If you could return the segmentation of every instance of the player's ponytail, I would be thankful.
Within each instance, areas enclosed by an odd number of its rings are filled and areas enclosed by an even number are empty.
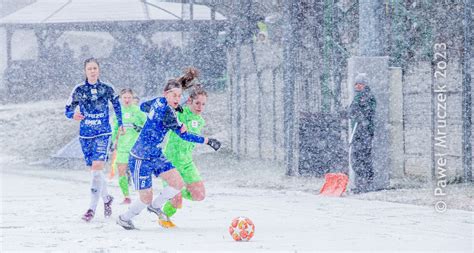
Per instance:
[[[181,84],[183,90],[184,90],[188,89],[194,85],[193,80],[199,76],[199,74],[200,74],[198,69],[193,67],[189,67],[185,69],[184,74],[176,79],[177,82]]]

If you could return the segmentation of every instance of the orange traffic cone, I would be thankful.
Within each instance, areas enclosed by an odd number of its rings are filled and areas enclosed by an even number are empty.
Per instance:
[[[345,192],[349,179],[347,175],[343,173],[327,173],[325,176],[325,182],[323,186],[320,191],[320,195],[329,196],[340,196]]]

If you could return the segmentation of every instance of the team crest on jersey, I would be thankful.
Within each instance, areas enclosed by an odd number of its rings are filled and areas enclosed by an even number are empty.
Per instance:
[[[149,119],[153,119],[154,114],[155,112],[154,108],[151,108],[147,116],[148,116]]]
[[[126,119],[130,119],[131,118],[131,114],[127,112],[128,113],[124,113],[124,118]]]
[[[191,121],[191,125],[193,128],[197,128],[199,126],[199,122],[195,120],[193,120]]]
[[[91,94],[97,94],[97,89],[91,89]]]

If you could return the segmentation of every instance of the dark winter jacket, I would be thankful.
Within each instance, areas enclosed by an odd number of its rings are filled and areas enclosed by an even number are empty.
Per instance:
[[[349,116],[352,121],[352,128],[357,121],[358,124],[356,132],[353,138],[358,139],[368,137],[373,137],[375,129],[374,130],[375,125],[374,120],[375,120],[376,100],[369,87],[366,85],[363,91],[357,92],[350,106],[349,111]]]

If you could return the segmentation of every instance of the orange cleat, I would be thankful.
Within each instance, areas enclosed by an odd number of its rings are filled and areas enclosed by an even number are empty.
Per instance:
[[[173,228],[177,226],[170,220],[163,220],[159,219],[158,221],[159,225],[163,227],[164,228]]]

